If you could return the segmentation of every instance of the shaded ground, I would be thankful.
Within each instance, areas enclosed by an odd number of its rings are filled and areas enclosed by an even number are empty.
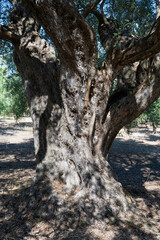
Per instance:
[[[0,118],[0,239],[5,240],[19,239],[36,240],[34,239],[43,240],[51,239],[56,240],[78,240],[96,240],[100,239],[107,240],[160,240],[160,222],[160,138],[160,130],[154,135],[150,129],[147,130],[143,128],[139,129],[137,133],[134,129],[131,135],[122,134],[116,139],[114,143],[109,157],[111,165],[115,170],[121,183],[128,190],[135,200],[137,204],[138,214],[133,214],[129,217],[125,219],[116,219],[111,217],[105,222],[99,222],[96,226],[90,225],[82,218],[79,225],[72,228],[67,227],[69,219],[67,215],[66,222],[60,224],[53,219],[47,219],[42,216],[38,216],[38,205],[28,213],[25,210],[27,200],[30,196],[30,187],[33,181],[35,170],[35,163],[32,132],[32,125],[30,119],[22,119],[20,123],[15,124],[13,120]]]

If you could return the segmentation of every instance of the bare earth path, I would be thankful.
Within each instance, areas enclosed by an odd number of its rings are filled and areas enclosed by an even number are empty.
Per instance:
[[[119,136],[114,143],[109,157],[111,165],[115,170],[118,176],[119,180],[136,201],[139,214],[132,214],[129,218],[121,219],[110,218],[104,223],[100,223],[95,226],[90,226],[83,218],[80,225],[75,228],[67,228],[64,222],[64,228],[59,229],[56,225],[54,219],[45,219],[37,215],[37,209],[29,213],[25,213],[25,204],[29,195],[29,190],[34,177],[36,163],[35,163],[33,142],[32,125],[30,118],[22,119],[17,125],[13,119],[6,119],[0,118],[0,240],[16,240],[20,239],[35,240],[45,240],[49,239],[58,240],[85,240],[133,240],[160,240],[160,149],[160,128],[154,136],[150,128],[147,130],[143,128],[133,131],[131,135]]]

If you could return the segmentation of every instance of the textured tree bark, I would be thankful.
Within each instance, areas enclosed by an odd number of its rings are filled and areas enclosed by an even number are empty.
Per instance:
[[[41,181],[48,181],[52,189],[52,193],[56,197],[57,205],[61,206],[67,204],[66,200],[62,194],[55,194],[56,190],[54,184],[55,180],[62,184],[65,194],[69,194],[79,207],[81,211],[94,218],[104,218],[109,210],[116,215],[121,214],[125,214],[132,208],[133,204],[132,198],[128,195],[116,178],[107,160],[108,153],[115,138],[121,128],[138,116],[160,95],[160,86],[158,78],[158,59],[150,67],[152,74],[155,78],[147,85],[145,80],[137,86],[132,94],[119,98],[109,106],[108,104],[110,91],[114,80],[122,71],[124,65],[128,58],[131,63],[151,55],[151,51],[142,57],[136,49],[136,45],[131,46],[124,54],[117,51],[118,61],[116,60],[115,51],[110,51],[109,58],[102,70],[97,69],[97,55],[96,40],[92,30],[84,19],[76,12],[72,1],[59,1],[48,1],[45,7],[45,1],[26,1],[19,1],[15,6],[16,12],[13,14],[10,28],[14,34],[14,39],[5,31],[0,33],[6,40],[11,40],[14,46],[14,61],[22,77],[33,122],[35,152],[37,160],[37,169],[35,181],[40,184]],[[54,42],[59,52],[60,58],[60,64],[56,57],[55,49],[40,37],[39,30],[39,26],[32,16],[32,14],[38,19]],[[146,80],[149,78],[151,73],[146,72]],[[30,10],[24,8],[23,2],[28,6]],[[138,42],[138,48],[142,44]],[[122,65],[118,63],[120,58]],[[146,51],[143,47],[141,51]],[[139,69],[136,67],[135,72]]]
[[[90,215],[92,212],[96,216],[106,216],[107,205],[115,213],[123,213],[128,211],[131,206],[127,199],[120,183],[116,181],[115,176],[102,151],[101,147],[96,139],[100,139],[103,134],[102,128],[99,125],[99,118],[87,104],[85,100],[86,86],[83,87],[83,80],[69,69],[63,68],[60,70],[55,58],[55,54],[53,48],[48,46],[47,43],[38,36],[34,34],[27,39],[25,36],[25,41],[21,40],[20,46],[15,46],[14,53],[14,61],[22,77],[25,88],[33,122],[34,140],[36,157],[38,162],[37,166],[36,181],[47,180],[53,185],[54,180],[64,183],[67,191],[76,191],[75,200],[81,202],[81,206],[85,204],[87,199],[92,200],[92,209],[90,209]],[[107,144],[110,146],[113,140],[111,137],[111,140],[107,140]],[[95,127],[95,120],[97,122]],[[95,135],[95,129],[97,132]]]
[[[61,65],[60,67],[56,60],[54,48],[48,45],[45,40],[40,38],[38,32],[30,33],[21,38],[19,43],[14,45],[14,60],[18,70],[22,77],[24,86],[26,90],[27,98],[31,113],[33,124],[35,152],[37,160],[37,164],[36,183],[47,179],[52,187],[55,180],[63,183],[67,192],[76,191],[75,198],[82,208],[88,199],[92,202],[92,208],[88,207],[89,212],[96,216],[105,216],[107,209],[107,205],[115,214],[127,212],[130,206],[120,183],[116,181],[115,176],[102,151],[102,142],[97,140],[103,135],[101,120],[101,113],[104,109],[103,102],[106,95],[102,93],[109,90],[103,85],[104,77],[104,72],[95,69],[94,79],[97,79],[96,92],[100,87],[101,99],[98,103],[100,107],[98,114],[95,106],[99,97],[99,91],[89,104],[86,99],[86,91],[88,82],[82,77],[67,66]],[[108,66],[108,79],[112,74],[112,70]],[[112,145],[109,139],[108,145]],[[88,91],[92,91],[89,87]]]

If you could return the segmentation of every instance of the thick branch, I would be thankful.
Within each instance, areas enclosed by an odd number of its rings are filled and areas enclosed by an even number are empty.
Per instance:
[[[99,22],[99,28],[98,28],[102,45],[106,51],[108,55],[108,59],[111,60],[113,65],[115,66],[120,65],[118,66],[123,66],[139,61],[141,61],[147,58],[151,57],[160,52],[160,18],[157,19],[148,35],[148,36],[138,39],[137,38],[122,32],[120,35],[115,35],[115,33],[118,34],[118,25],[115,20],[111,19],[108,19],[104,18],[103,7],[103,1],[101,5],[101,14],[97,11],[93,11],[94,15],[98,18]],[[157,11],[157,15],[158,13],[158,9],[159,5],[158,4]]]
[[[24,0],[25,5],[30,9],[39,22],[44,28],[56,46],[57,49],[62,62],[77,70],[77,71],[81,73],[83,68],[83,75],[84,73],[84,67],[86,72],[88,71],[87,66],[89,61],[93,67],[97,65],[97,48],[95,36],[92,30],[88,24],[80,15],[76,10],[74,6],[73,1],[63,1],[58,0],[52,1],[37,1],[29,0]]]
[[[148,79],[145,79],[139,86],[136,92],[130,95],[126,96],[124,95],[121,99],[117,99],[117,101],[111,105],[107,112],[105,120],[103,125],[104,135],[101,141],[101,146],[103,146],[104,152],[105,154],[106,152],[106,148],[108,152],[114,139],[122,127],[128,124],[136,118],[141,114],[156,100],[157,100],[160,95],[160,82],[159,78],[160,74],[159,56],[156,56],[156,60],[152,63],[152,68],[150,72],[148,74]],[[108,147],[105,143],[105,142],[110,144]],[[150,59],[147,60],[150,61]]]
[[[95,8],[99,3],[101,0],[97,0],[93,1],[90,5],[89,3],[84,10],[83,14],[81,15],[85,18],[90,14],[88,13],[92,13]]]
[[[160,17],[157,21],[156,28],[155,26],[155,31],[147,36],[141,39],[132,38],[132,40],[130,40],[124,43],[119,42],[119,47],[115,47],[115,48],[113,51],[112,59],[114,65],[120,65],[122,66],[133,63],[137,61],[143,60],[147,58],[151,57],[158,53],[160,50]],[[121,38],[118,40],[121,41]]]
[[[108,54],[111,48],[112,45],[113,47],[114,34],[118,32],[118,28],[119,28],[117,21],[110,18],[106,18],[103,11],[103,3],[102,1],[101,8],[101,14],[99,11],[95,10],[94,9],[93,13],[97,18],[99,22],[98,31],[100,36],[100,40],[102,44],[103,47],[107,53]]]
[[[122,119],[119,119],[121,120],[117,122],[120,123],[124,126],[129,123],[136,118],[141,114],[156,100],[157,100],[160,95],[160,88],[159,79],[156,81],[155,81],[149,86],[144,83],[141,85],[135,95],[129,96],[121,100],[116,108],[115,107],[115,106],[109,111],[113,112],[117,110],[119,106],[121,110]],[[124,113],[127,113],[124,119],[123,117]],[[120,112],[121,111],[117,111],[118,115]]]
[[[102,138],[99,143],[98,147],[102,149],[104,155],[106,156],[108,153],[111,147],[114,140],[118,133],[122,128],[123,127],[131,122],[136,118],[142,114],[155,100],[157,100],[160,95],[160,88],[159,79],[152,84],[153,85],[147,86],[144,84],[142,84],[136,94],[131,96],[125,97],[118,102],[118,104],[114,104],[110,109],[107,116],[106,121],[103,126],[104,134]]]
[[[19,41],[19,37],[15,34],[6,26],[4,26],[0,25],[0,39],[10,41],[13,43],[18,42]]]
[[[104,20],[104,23],[106,19],[103,9],[105,1],[106,0],[103,0],[100,6],[102,16]]]
[[[105,23],[104,22],[104,20],[102,15],[99,11],[94,9],[93,12],[93,13],[97,18],[99,22],[99,24]]]

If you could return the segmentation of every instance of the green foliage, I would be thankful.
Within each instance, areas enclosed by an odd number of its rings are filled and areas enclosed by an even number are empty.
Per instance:
[[[27,115],[29,114],[29,110],[27,105],[26,100],[25,94],[21,79],[17,72],[11,73],[8,74],[9,71],[6,66],[1,66],[0,69],[0,114],[3,115],[9,116],[13,115],[16,120],[23,116],[23,115]]]
[[[147,34],[156,17],[156,8],[155,1],[149,0],[116,0],[118,1],[110,0],[112,1],[106,0],[104,6],[104,12],[107,17],[112,17],[118,21],[119,27],[118,32],[114,34],[116,38],[118,34],[119,34],[125,30],[131,34],[137,35],[139,37],[144,36],[142,35]],[[0,67],[0,114],[11,115],[9,114],[14,114],[17,119],[24,114],[28,113],[24,91],[20,78],[16,71],[12,58],[12,51],[13,51],[11,43],[1,40],[0,41],[0,57],[4,59],[7,67]],[[157,100],[149,109],[131,124],[132,126],[136,124],[143,123],[149,121],[157,126],[160,122],[160,100]],[[86,19],[93,28],[95,32],[97,37],[98,51],[98,66],[100,67],[102,63],[106,58],[106,54],[100,43],[98,32],[98,22],[96,17],[91,13]],[[10,13],[12,9],[12,6],[9,1],[4,0],[0,0],[0,24],[6,25],[9,23]],[[95,0],[75,0],[75,5],[78,11],[82,13],[84,8],[90,3]],[[40,33],[49,43],[53,44],[46,34],[43,28],[41,28]],[[113,86],[114,90],[116,87],[116,81]],[[96,9],[100,10],[100,5],[98,5]]]
[[[125,127],[128,129],[128,133],[129,132],[131,128],[138,126],[140,124],[148,124],[148,123],[152,125],[154,127],[152,128],[160,126],[160,98],[158,98],[158,100],[153,103],[146,111],[133,121]]]
[[[10,111],[11,100],[8,96],[7,91],[5,87],[6,73],[6,69],[5,69],[1,67],[0,70],[0,114],[6,115],[4,114],[8,115]]]
[[[152,125],[156,126],[160,125],[160,98],[152,104],[146,111],[144,114],[146,114],[147,118],[148,121],[152,123]]]
[[[13,47],[11,43],[0,39],[0,55],[1,59],[3,56],[3,60],[5,60],[11,71],[16,69],[15,68],[12,58],[13,54]],[[12,4],[8,1],[4,0],[0,0],[0,24],[8,26],[7,25],[9,24],[10,20],[10,14],[13,8]]]
[[[120,27],[119,31],[124,32],[122,31],[127,30],[130,34],[134,34],[140,37],[143,36],[148,33],[149,29],[153,23],[156,17],[156,9],[155,2],[151,0],[125,0],[127,1],[121,0],[116,0],[118,1],[111,0],[113,1],[106,1],[105,7],[105,13],[108,17],[112,17],[117,20],[118,23]]]
[[[0,114],[3,115],[9,116],[13,115],[14,116],[16,120],[21,117],[25,114],[29,114],[28,106],[27,106],[25,94],[21,79],[17,72],[12,58],[13,54],[13,48],[11,43],[6,41],[0,40],[0,65],[1,63],[0,70]],[[13,8],[9,1],[0,0],[0,24],[6,25],[9,23],[10,19],[10,14]],[[2,63],[2,58],[4,63],[6,64]]]

